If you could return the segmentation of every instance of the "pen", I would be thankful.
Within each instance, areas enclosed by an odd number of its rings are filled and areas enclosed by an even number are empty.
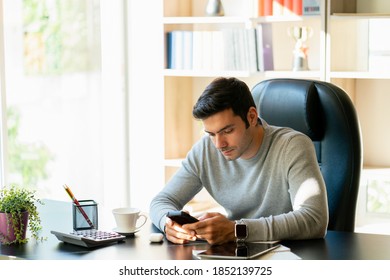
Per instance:
[[[78,201],[73,194],[69,187],[65,184],[63,187],[79,210],[80,212],[91,227],[92,228],[94,228],[94,226],[92,222],[90,220],[88,216],[83,209]]]

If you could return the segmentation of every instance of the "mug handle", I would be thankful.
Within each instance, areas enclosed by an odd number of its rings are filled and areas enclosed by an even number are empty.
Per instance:
[[[138,223],[138,219],[142,217],[144,218],[144,220],[142,224],[137,227],[136,226],[136,230],[137,230],[143,226],[146,222],[147,220],[147,216],[145,214],[141,213],[140,213],[137,220]]]

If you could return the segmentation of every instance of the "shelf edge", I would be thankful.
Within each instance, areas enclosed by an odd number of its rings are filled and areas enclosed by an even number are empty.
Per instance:
[[[329,77],[332,78],[340,78],[359,79],[390,79],[390,74],[385,72],[379,72],[359,71],[331,71]]]
[[[331,16],[332,19],[366,19],[385,18],[390,18],[390,13],[333,13]]]

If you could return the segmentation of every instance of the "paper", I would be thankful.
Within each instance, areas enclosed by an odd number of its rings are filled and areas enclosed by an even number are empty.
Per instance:
[[[257,260],[300,260],[301,258],[295,254],[291,252],[290,248],[282,245],[281,246],[271,251],[256,258],[254,259]],[[192,252],[193,256],[197,259],[205,260],[206,259],[211,259],[209,258],[202,258],[198,255],[202,252],[206,251],[207,250],[193,250]]]

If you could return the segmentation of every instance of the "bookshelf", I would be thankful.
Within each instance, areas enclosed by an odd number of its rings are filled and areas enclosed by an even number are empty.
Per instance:
[[[228,0],[222,1],[226,15],[219,17],[205,16],[206,0],[164,0],[164,13],[163,17],[164,39],[171,31],[212,32],[230,29],[248,30],[255,27],[259,24],[267,24],[272,26],[273,58],[273,71],[261,71],[250,69],[240,69],[234,70],[223,67],[216,69],[205,67],[201,69],[169,69],[167,51],[168,45],[167,38],[165,45],[165,66],[163,71],[164,79],[165,117],[165,161],[166,181],[180,164],[180,159],[184,158],[190,148],[202,136],[202,129],[201,124],[193,120],[191,113],[192,107],[201,92],[215,78],[221,76],[234,76],[246,81],[250,87],[264,79],[282,77],[308,78],[325,80],[325,57],[320,54],[325,53],[325,20],[324,15],[305,16],[292,14],[284,15],[258,15],[258,0]],[[308,39],[309,51],[309,71],[292,71],[293,51],[295,43],[294,39],[289,36],[288,29],[293,26],[310,26],[313,30],[313,35]],[[321,9],[325,11],[325,0],[321,0]]]

